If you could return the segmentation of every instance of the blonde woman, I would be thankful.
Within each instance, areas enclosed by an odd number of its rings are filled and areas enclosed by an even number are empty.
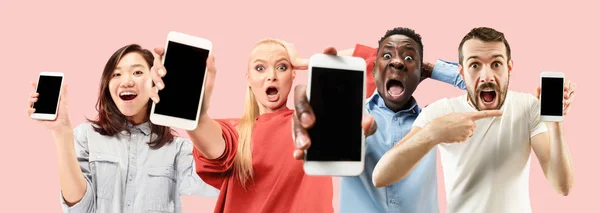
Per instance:
[[[194,155],[196,170],[201,178],[209,184],[221,190],[214,212],[251,212],[255,213],[292,212],[333,212],[332,202],[333,192],[331,177],[308,176],[304,173],[302,162],[291,157],[295,149],[291,133],[293,111],[285,106],[295,77],[295,69],[307,69],[307,60],[297,59],[293,46],[281,40],[266,39],[258,42],[252,50],[246,74],[248,85],[244,113],[239,121],[223,120],[213,120],[206,113],[215,75],[214,58],[209,55],[207,86],[198,128],[188,133],[195,146]],[[166,74],[166,70],[156,62],[154,80],[161,90],[163,85],[160,78]],[[164,52],[160,49],[156,52],[160,55]]]

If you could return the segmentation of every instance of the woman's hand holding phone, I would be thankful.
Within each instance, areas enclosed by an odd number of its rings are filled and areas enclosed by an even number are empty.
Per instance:
[[[151,99],[157,104],[160,100],[158,91],[164,89],[166,85],[163,83],[162,78],[168,73],[162,62],[163,57],[165,52],[165,48],[155,48],[155,57],[151,71],[151,79],[155,86],[150,86],[147,88],[151,88],[150,95]],[[216,73],[215,61],[214,56],[211,51],[208,57],[207,62],[207,69],[204,95],[201,108],[200,117],[205,116],[208,109],[209,102],[214,86],[214,84]]]
[[[54,135],[63,134],[71,134],[70,132],[73,130],[68,113],[67,102],[67,86],[68,85],[64,84],[61,89],[57,114],[56,120],[38,120],[38,122],[43,123]],[[37,102],[39,94],[35,92],[37,85],[35,82],[31,82],[34,90],[30,95],[28,102],[27,114],[29,117],[35,112],[35,108],[33,108],[34,103]]]

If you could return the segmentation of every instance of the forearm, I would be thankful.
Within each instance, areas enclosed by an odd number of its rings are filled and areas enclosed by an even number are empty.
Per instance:
[[[466,91],[466,86],[459,72],[457,63],[445,61],[440,59],[436,61],[432,66],[430,63],[431,68],[430,75],[431,79],[437,80],[445,83],[453,85],[453,86]]]
[[[551,184],[563,195],[568,195],[574,180],[574,174],[572,163],[571,155],[568,149],[568,147],[564,139],[562,124],[557,122],[547,122],[546,125],[548,129],[550,144],[550,157],[547,166],[545,170],[546,176]]]
[[[384,187],[395,183],[403,179],[411,172],[421,159],[435,147],[435,143],[427,137],[423,131],[419,131],[413,135],[406,137],[399,142],[380,159],[375,168],[373,174],[373,184],[377,187]]]
[[[222,129],[219,123],[211,118],[207,115],[201,115],[198,126],[194,131],[188,131],[188,134],[193,143],[195,148],[202,153],[205,157],[209,159],[213,159],[217,158],[222,155],[225,149],[225,141],[222,134]]]
[[[56,145],[57,151],[59,175],[59,180],[63,197],[67,205],[71,206],[79,202],[84,196],[87,189],[87,184],[79,165],[74,145],[74,138],[72,130],[59,133],[54,133],[54,140]]]

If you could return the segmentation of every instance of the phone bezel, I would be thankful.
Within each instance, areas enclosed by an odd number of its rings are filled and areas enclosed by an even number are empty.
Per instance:
[[[362,114],[364,117],[365,110],[366,88],[366,63],[364,59],[358,57],[344,56],[335,56],[323,54],[316,54],[310,57],[309,64],[308,81],[306,93],[308,101],[310,100],[313,67],[319,67],[333,69],[341,69],[362,72],[363,76],[362,109]],[[306,156],[304,163],[304,170],[306,174],[311,175],[340,176],[358,176],[364,171],[365,153],[366,146],[364,132],[361,127],[361,161],[314,161],[306,160]]]
[[[34,119],[41,120],[55,120],[57,117],[58,109],[60,101],[64,79],[64,73],[60,72],[41,72],[39,75],[38,80],[36,86],[36,90],[35,88],[36,93],[39,93],[38,89],[40,81],[40,80],[43,76],[56,77],[60,77],[61,81],[59,91],[59,95],[57,100],[56,101],[56,108],[55,112],[51,114],[49,113],[38,113],[36,112],[32,113],[30,117]]]
[[[564,73],[560,72],[542,72],[540,75],[540,89],[541,87],[540,94],[540,119],[541,121],[554,122],[559,122],[563,120],[565,116],[547,115],[543,115],[541,111],[542,104],[543,102],[542,97],[543,97],[541,93],[543,93],[543,79],[546,78],[558,78],[562,79],[563,83],[563,88],[564,86]],[[564,112],[560,111],[564,114]]]
[[[197,126],[201,109],[201,104],[203,100],[206,81],[207,75],[205,74],[202,80],[202,87],[199,101],[198,105],[198,109],[196,113],[196,118],[193,120],[186,119],[163,114],[159,114],[155,113],[155,109],[156,103],[152,103],[151,111],[150,116],[150,120],[153,124],[172,127],[187,130],[193,130],[197,128]],[[172,31],[168,33],[165,46],[165,50],[162,61],[163,65],[165,60],[168,56],[168,45],[170,41],[171,41],[207,50],[209,51],[209,55],[212,50],[213,46],[211,41],[206,39],[178,32]],[[209,70],[207,66],[204,71],[205,73]]]

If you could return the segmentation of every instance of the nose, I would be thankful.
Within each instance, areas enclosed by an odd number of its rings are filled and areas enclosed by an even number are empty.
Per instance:
[[[276,69],[269,69],[269,72],[267,74],[267,80],[270,81],[276,81],[278,79],[277,74],[277,73]]]
[[[392,59],[391,58],[389,65],[390,67],[400,70],[404,70],[405,66],[403,62],[397,57]]]
[[[121,86],[124,87],[132,87],[134,84],[133,77],[130,75],[123,75],[121,79]]]
[[[481,70],[479,74],[479,81],[480,83],[484,83],[495,82],[493,71],[491,68],[486,67],[482,69]]]

